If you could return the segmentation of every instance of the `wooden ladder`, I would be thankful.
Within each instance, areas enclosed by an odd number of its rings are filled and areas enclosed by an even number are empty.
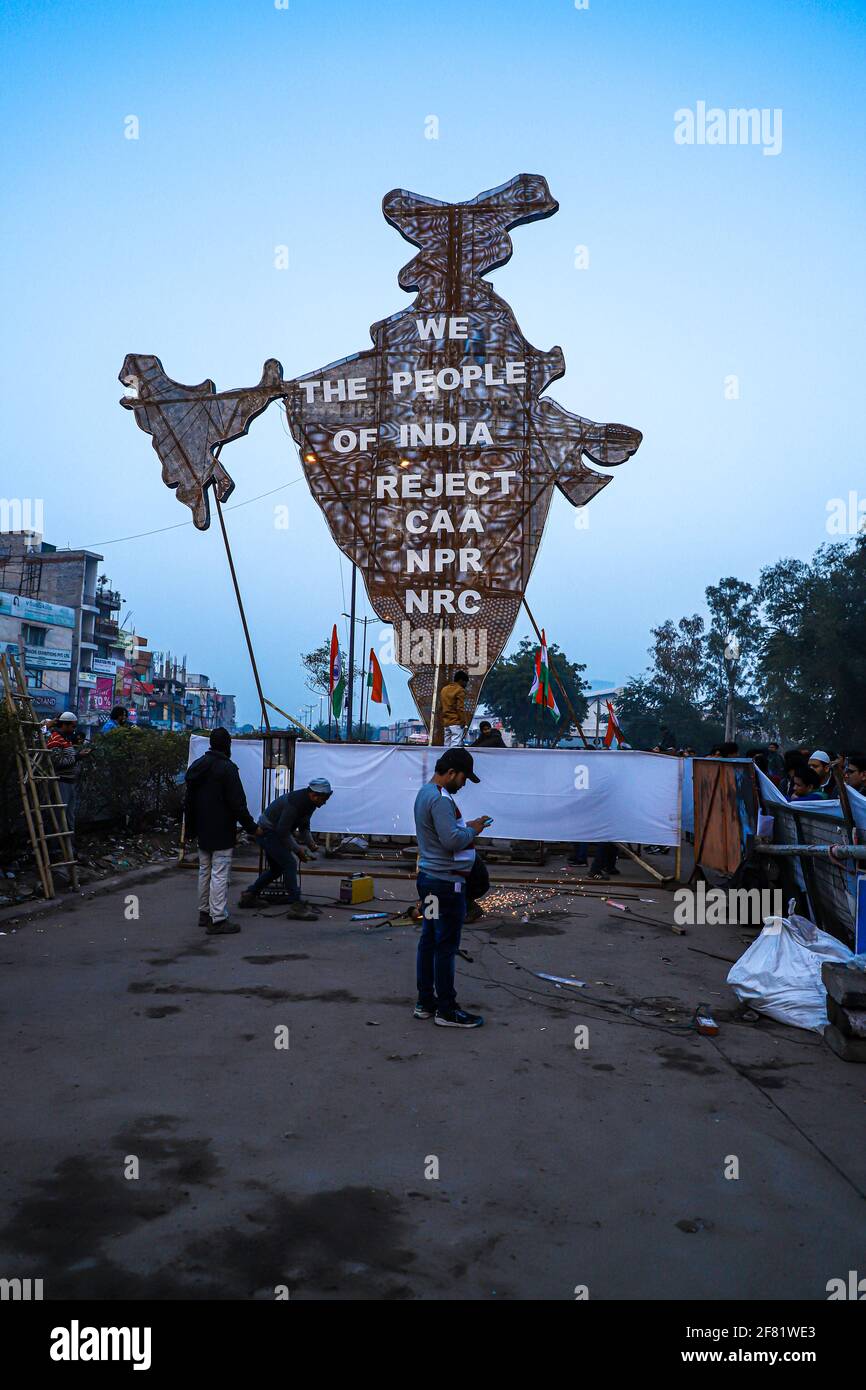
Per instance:
[[[73,842],[51,753],[47,746],[41,723],[35,717],[22,666],[11,653],[0,653],[0,673],[4,706],[8,714],[15,743],[16,763],[24,815],[45,899],[55,897],[54,869],[67,869],[70,887],[78,889],[78,877]],[[61,857],[52,857],[52,846],[56,846],[56,851]]]

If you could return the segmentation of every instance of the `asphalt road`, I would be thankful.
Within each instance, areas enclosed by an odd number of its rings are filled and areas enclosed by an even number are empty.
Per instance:
[[[0,928],[0,992],[5,1091],[0,1196],[0,1275],[43,1279],[45,1298],[273,1298],[282,1285],[293,1299],[564,1299],[583,1286],[591,1299],[826,1299],[826,1281],[863,1267],[866,1069],[838,1061],[815,1034],[737,1020],[725,963],[693,949],[734,957],[745,948],[740,927],[703,927],[672,935],[670,899],[659,888],[642,890],[658,926],[629,921],[592,899],[564,898],[501,911],[463,938],[473,962],[460,961],[459,1001],[486,1016],[486,1027],[466,1034],[412,1019],[415,930],[353,923],[346,909],[330,909],[318,923],[290,923],[281,915],[243,915],[240,935],[208,939],[196,924],[194,875],[181,871]],[[721,1026],[715,1040],[689,1030],[697,1002],[710,1004]],[[539,970],[586,980],[587,988],[558,988],[533,976]],[[381,879],[378,891],[410,899],[411,884]],[[318,877],[306,889],[333,898],[337,881]],[[581,1025],[588,1026],[588,1047],[574,1046]]]

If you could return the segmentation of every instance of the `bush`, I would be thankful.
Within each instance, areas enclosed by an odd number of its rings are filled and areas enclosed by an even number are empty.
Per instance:
[[[120,822],[133,831],[161,815],[180,816],[183,802],[183,788],[177,779],[186,767],[189,736],[186,732],[164,732],[142,727],[130,729],[119,728],[94,740],[93,751],[83,775],[79,819],[80,823],[105,821]]]
[[[14,846],[27,831],[23,816],[15,754],[15,744],[11,717],[5,707],[0,707],[0,847],[6,852],[11,852]]]

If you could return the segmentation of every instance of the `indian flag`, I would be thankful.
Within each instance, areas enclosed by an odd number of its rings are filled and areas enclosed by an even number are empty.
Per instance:
[[[610,701],[606,701],[608,713],[608,723],[605,735],[603,741],[605,747],[609,749],[614,741],[621,747],[625,741],[615,713],[613,705]]]
[[[370,695],[370,699],[374,702],[386,704],[390,716],[391,709],[387,690],[380,665],[371,646],[369,657],[369,666],[367,684]]]
[[[529,697],[532,702],[550,710],[557,721],[561,716],[553,694],[550,682],[548,655],[545,633],[542,629],[541,648],[536,652],[535,665],[535,674]]]
[[[335,623],[332,632],[330,654],[329,689],[331,704],[335,720],[339,721],[341,714],[346,685],[342,664],[337,634],[337,628]]]

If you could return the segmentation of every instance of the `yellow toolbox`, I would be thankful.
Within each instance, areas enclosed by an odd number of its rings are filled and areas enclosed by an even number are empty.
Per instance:
[[[371,901],[374,897],[374,882],[371,876],[359,873],[343,878],[340,883],[339,899],[342,903],[357,904]]]

